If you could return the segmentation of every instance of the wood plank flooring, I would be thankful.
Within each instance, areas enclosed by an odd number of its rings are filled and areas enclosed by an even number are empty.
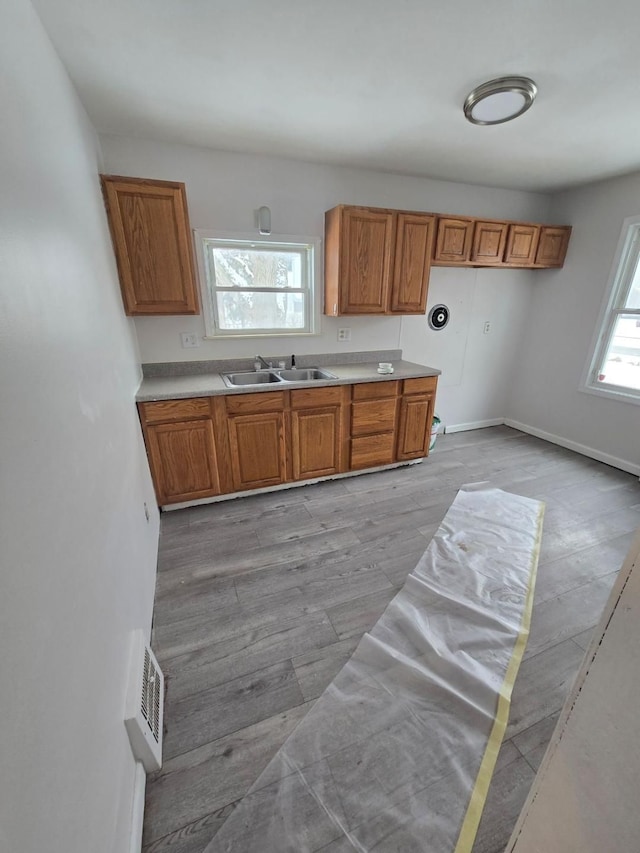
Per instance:
[[[530,640],[514,690],[509,724],[473,853],[502,852],[551,735],[559,711],[640,519],[640,485],[637,478],[504,426],[438,437],[433,455],[419,465],[163,514],[152,644],[167,677],[165,763],[161,771],[148,779],[144,834],[144,853],[200,853],[304,714],[348,659],[363,633],[371,628],[416,564],[462,483],[483,482],[546,501],[547,507]]]

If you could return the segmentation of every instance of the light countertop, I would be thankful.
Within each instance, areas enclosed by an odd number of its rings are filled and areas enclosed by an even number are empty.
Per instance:
[[[440,375],[441,371],[435,368],[402,360],[393,360],[394,373],[382,375],[377,372],[378,362],[349,363],[345,364],[327,364],[322,367],[335,375],[337,379],[308,382],[286,382],[256,386],[230,388],[225,385],[219,372],[204,373],[193,375],[147,377],[143,379],[136,397],[137,402],[145,402],[194,397],[269,392],[302,388],[332,386],[365,382],[389,381]],[[232,372],[231,368],[223,372]]]

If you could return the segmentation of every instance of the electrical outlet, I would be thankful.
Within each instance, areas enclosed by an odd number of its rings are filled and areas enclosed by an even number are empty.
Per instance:
[[[487,320],[484,324],[484,334],[489,334],[491,330],[491,323]]]
[[[193,348],[201,346],[197,333],[181,333],[181,344],[183,348]]]
[[[339,328],[337,334],[337,341],[351,341],[351,328]]]

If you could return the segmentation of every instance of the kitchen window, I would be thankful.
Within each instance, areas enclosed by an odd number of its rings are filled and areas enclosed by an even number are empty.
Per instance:
[[[626,218],[611,273],[607,298],[601,313],[588,374],[583,386],[585,390],[640,404],[640,216]]]
[[[319,311],[313,285],[319,278],[316,267],[319,261],[320,240],[271,236],[255,238],[244,235],[228,235],[196,230],[196,237],[207,337],[282,336],[315,334]]]

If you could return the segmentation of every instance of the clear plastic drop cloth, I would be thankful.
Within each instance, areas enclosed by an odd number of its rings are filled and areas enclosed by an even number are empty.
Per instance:
[[[364,635],[352,657],[295,729],[207,847],[205,853],[297,853],[369,851],[380,853],[457,853],[470,851],[507,719],[510,694],[526,640],[541,531],[543,503],[495,489],[469,487],[459,492],[421,560],[370,633]]]

